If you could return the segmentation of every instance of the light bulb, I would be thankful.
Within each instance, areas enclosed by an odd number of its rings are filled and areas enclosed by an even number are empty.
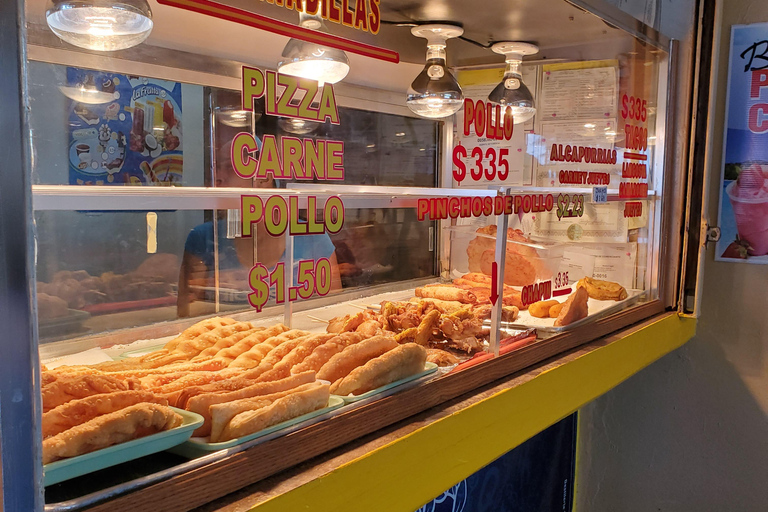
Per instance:
[[[349,60],[344,51],[297,39],[291,38],[286,45],[282,53],[283,60],[278,63],[278,72],[284,74],[315,80],[321,85],[325,83],[335,84],[345,78],[350,69]],[[299,26],[314,30],[324,30],[323,19],[318,15],[309,15],[301,12]]]
[[[138,45],[148,37],[153,27],[151,10],[146,0],[50,0],[46,15],[46,20],[51,30],[64,41],[82,48],[101,51],[111,51],[125,49]]]
[[[432,24],[412,28],[412,34],[418,37],[423,37],[428,39],[426,62],[425,67],[412,83],[407,93],[406,103],[410,110],[420,116],[428,118],[442,118],[452,115],[462,108],[464,100],[463,91],[455,78],[446,67],[446,39],[460,36],[463,32],[462,28],[450,25]]]
[[[492,51],[504,55],[507,65],[504,76],[501,81],[487,97],[490,102],[511,108],[515,124],[525,123],[535,115],[536,111],[533,95],[523,81],[521,71],[522,56],[538,53],[538,47],[527,43],[507,42],[493,44]]]

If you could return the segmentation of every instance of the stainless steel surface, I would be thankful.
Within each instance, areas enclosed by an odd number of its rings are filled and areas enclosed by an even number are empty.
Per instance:
[[[3,328],[0,344],[0,441],[2,456],[2,509],[8,512],[41,510],[43,505],[41,438],[41,399],[38,391],[40,384],[35,316],[33,308],[34,259],[30,185],[29,181],[30,147],[27,113],[25,36],[22,29],[25,22],[22,0],[7,0],[0,3],[0,141],[0,267],[0,324]]]
[[[126,493],[138,490],[152,484],[166,480],[172,477],[201,467],[229,456],[227,451],[221,451],[178,465],[160,472],[117,485],[74,499],[57,503],[46,504],[44,510],[48,512],[61,512],[79,510]]]
[[[503,300],[507,237],[506,235],[509,221],[508,215],[498,215],[496,224],[497,228],[497,233],[495,247],[495,261],[498,273],[496,282],[491,285],[498,290],[497,301],[493,305],[491,313],[490,348],[496,357],[499,355],[501,334],[500,327]],[[506,195],[507,191],[503,190],[499,190],[499,195]]]
[[[658,296],[667,306],[670,288],[675,294],[677,287],[677,270],[679,266],[679,248],[681,243],[679,231],[674,229],[679,220],[669,213],[677,210],[672,202],[676,197],[672,191],[679,182],[675,168],[674,152],[677,144],[673,138],[675,123],[671,113],[675,111],[677,103],[676,81],[678,57],[678,43],[672,40],[666,58],[666,66],[660,66],[660,88],[658,97],[665,99],[663,109],[659,106],[657,113],[656,144],[661,143],[663,150],[656,153],[655,170],[662,170],[663,180],[658,180],[656,171],[654,175],[654,186],[662,195],[662,201],[655,210],[656,242],[654,246],[656,261],[650,276],[650,282],[657,288]]]
[[[225,209],[239,209],[241,195],[258,196],[265,200],[275,193],[273,189],[183,187],[125,187],[93,186],[85,187],[62,185],[33,185],[32,190],[35,211],[57,210],[72,211],[83,210],[116,211],[146,210],[151,211]],[[495,192],[491,190],[446,189],[409,187],[380,187],[372,186],[292,184],[290,189],[280,189],[281,195],[298,195],[300,207],[305,208],[307,196],[312,195],[322,202],[332,196],[340,196],[346,208],[414,208],[419,197],[431,197],[494,196]]]

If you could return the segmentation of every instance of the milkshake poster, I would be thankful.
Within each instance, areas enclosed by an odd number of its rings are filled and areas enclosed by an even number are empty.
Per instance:
[[[732,26],[726,112],[726,127],[718,225],[721,230],[721,237],[716,246],[716,260],[768,264],[768,23]]]
[[[69,67],[67,71],[66,95],[71,99],[69,118],[69,182],[73,185],[111,185],[168,186],[183,185],[183,148],[181,98],[181,83],[142,77],[80,69]]]

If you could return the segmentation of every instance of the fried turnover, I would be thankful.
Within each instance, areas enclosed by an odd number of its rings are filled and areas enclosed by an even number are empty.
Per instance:
[[[205,393],[190,398],[185,405],[185,409],[199,414],[204,417],[204,424],[192,434],[196,436],[206,436],[210,434],[211,426],[210,406],[235,400],[269,394],[287,390],[316,380],[314,372],[307,372],[276,381],[259,383],[234,391],[226,393]]]
[[[236,415],[222,431],[219,442],[246,436],[282,422],[322,408],[327,406],[330,396],[329,387],[326,383],[303,391],[291,393],[284,397],[279,399],[268,405],[255,410],[244,412]]]
[[[334,337],[334,334],[328,333],[311,335],[301,341],[289,352],[278,361],[273,364],[272,367],[257,377],[257,381],[267,381],[276,380],[290,376],[292,367],[300,363],[318,347]]]
[[[58,406],[48,412],[44,413],[42,417],[42,431],[43,439],[54,436],[71,428],[91,420],[98,416],[111,413],[135,404],[146,402],[167,405],[167,401],[163,398],[159,397],[148,391],[134,391],[130,390],[94,395],[80,399],[73,400]]]
[[[233,417],[240,413],[258,409],[290,394],[297,393],[323,386],[321,382],[312,382],[288,390],[252,398],[242,399],[210,406],[210,410],[212,421],[210,438],[211,442],[218,442],[224,429]]]
[[[585,277],[577,282],[577,288],[585,288],[590,298],[601,300],[613,300],[618,301],[626,299],[628,296],[626,289],[618,283],[609,281],[594,279],[589,277]]]
[[[99,416],[84,423],[48,438],[43,441],[43,463],[46,464],[64,458],[82,455],[90,452],[180,426],[183,421],[182,417],[168,407],[152,403],[140,403],[111,413]]]
[[[41,389],[43,412],[47,412],[56,407],[73,400],[87,397],[92,395],[137,389],[141,389],[140,383],[132,379],[122,379],[106,375],[91,374],[62,374]]]
[[[272,354],[273,351],[279,348],[280,358],[293,348],[300,341],[311,334],[305,331],[291,330],[267,340],[235,358],[228,366],[230,368],[238,368],[253,369],[258,368],[262,361]]]
[[[359,342],[366,338],[363,334],[356,332],[345,332],[335,336],[323,344],[314,349],[312,353],[301,362],[295,365],[291,369],[291,373],[296,374],[308,371],[313,371],[318,372],[327,361],[332,357],[343,350],[348,346]]]
[[[345,377],[333,383],[330,389],[332,393],[344,396],[352,394],[358,395],[423,371],[427,356],[427,352],[425,348],[414,343],[407,343],[391,350],[378,357],[371,359],[364,365],[353,370]]]
[[[391,336],[379,335],[349,346],[339,353],[331,357],[327,363],[325,363],[317,374],[318,379],[325,380],[332,383],[339,379],[344,377],[357,367],[362,365],[371,359],[376,357],[398,346],[398,343]]]
[[[223,339],[218,342],[213,346],[206,349],[192,359],[192,361],[203,360],[210,357],[214,358],[218,357],[220,353],[224,356],[228,357],[232,356],[232,359],[249,350],[254,346],[269,338],[279,335],[288,330],[286,326],[282,324],[278,324],[267,328],[257,328],[250,332],[245,336],[239,339],[235,338]],[[226,349],[229,352],[223,353]]]
[[[587,291],[583,288],[577,287],[576,291],[572,293],[564,303],[560,312],[553,326],[565,326],[588,316],[588,300],[589,296]]]

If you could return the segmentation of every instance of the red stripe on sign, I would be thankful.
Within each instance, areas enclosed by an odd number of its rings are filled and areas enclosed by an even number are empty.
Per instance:
[[[571,289],[571,287],[562,289],[556,290],[555,289],[552,293],[554,297],[562,296],[567,295],[571,293]]]
[[[638,153],[624,152],[624,158],[627,159],[643,160],[647,160],[647,155],[642,154]]]
[[[399,53],[389,50],[333,35],[312,30],[297,26],[251,12],[207,0],[157,0],[159,4],[175,7],[256,28],[288,37],[292,37],[368,57],[388,62],[399,63]]]

